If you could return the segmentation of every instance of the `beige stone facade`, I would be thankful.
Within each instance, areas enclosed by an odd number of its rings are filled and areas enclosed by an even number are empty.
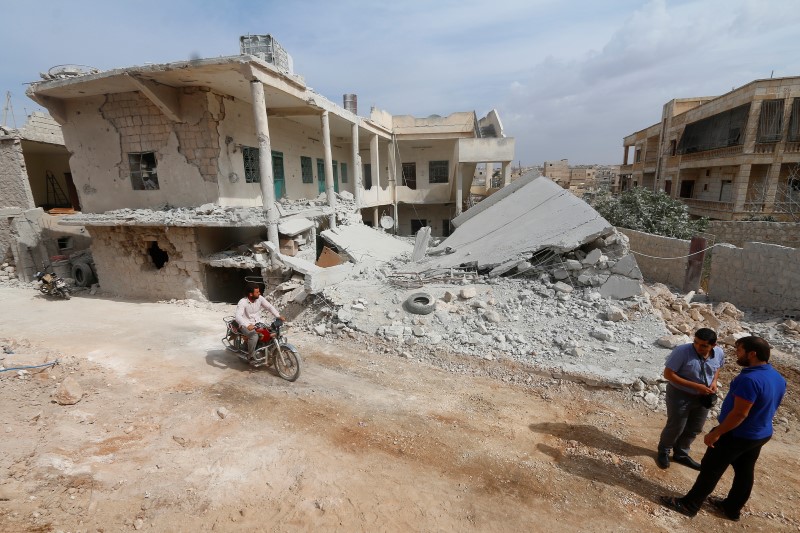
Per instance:
[[[771,216],[778,220],[800,220],[800,77],[756,80],[721,96],[670,100],[663,107],[661,122],[625,137],[623,163],[620,170],[622,190],[637,186],[665,192],[687,204],[692,215],[722,220],[738,220],[761,216]]]

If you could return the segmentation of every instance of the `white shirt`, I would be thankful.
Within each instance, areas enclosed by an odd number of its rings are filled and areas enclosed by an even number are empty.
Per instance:
[[[239,325],[244,327],[258,323],[263,321],[260,310],[265,309],[277,318],[281,316],[276,308],[266,300],[263,296],[259,296],[259,298],[252,302],[246,297],[242,298],[237,305],[236,316],[236,320]]]

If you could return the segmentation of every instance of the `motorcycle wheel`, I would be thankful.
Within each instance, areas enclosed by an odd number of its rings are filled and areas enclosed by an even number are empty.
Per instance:
[[[66,300],[68,300],[72,297],[67,289],[60,289],[59,291],[61,296]]]
[[[295,353],[285,346],[281,346],[275,356],[275,368],[280,377],[290,382],[296,381],[300,375],[300,364],[299,359]]]

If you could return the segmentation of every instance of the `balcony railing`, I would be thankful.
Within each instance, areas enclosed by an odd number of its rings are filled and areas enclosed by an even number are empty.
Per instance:
[[[737,146],[732,146],[699,152],[682,155],[682,161],[689,161],[707,159],[726,157],[738,155],[742,153],[743,149],[742,145],[735,145]]]
[[[800,142],[787,142],[785,146],[785,153],[800,153]]]
[[[776,148],[777,144],[773,143],[767,144],[755,144],[753,152],[755,154],[770,154],[774,153]]]
[[[707,210],[731,212],[734,206],[733,202],[724,202],[707,200],[703,200],[691,198],[681,198],[679,199],[690,207]]]

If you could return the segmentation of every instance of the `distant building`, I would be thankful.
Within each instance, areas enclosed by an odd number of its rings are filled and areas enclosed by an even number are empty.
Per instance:
[[[663,191],[687,204],[691,215],[724,220],[733,220],[768,215],[780,220],[795,220],[800,218],[800,77],[756,80],[718,97],[703,97],[672,100],[663,105],[661,122],[624,137],[623,163],[620,169],[622,190],[633,187],[645,187],[652,190]]]

